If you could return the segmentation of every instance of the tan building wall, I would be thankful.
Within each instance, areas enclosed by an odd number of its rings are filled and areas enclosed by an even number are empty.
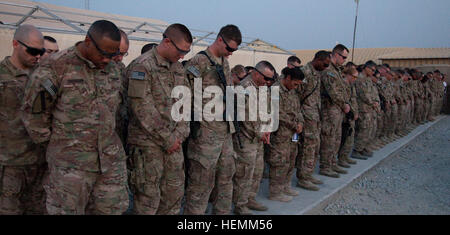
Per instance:
[[[446,64],[450,65],[450,58],[439,58],[435,59],[381,59],[382,63],[386,63],[390,65],[392,67],[415,67],[423,65],[434,64]]]

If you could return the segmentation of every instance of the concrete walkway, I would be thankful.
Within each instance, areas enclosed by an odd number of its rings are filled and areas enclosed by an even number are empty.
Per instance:
[[[252,211],[255,215],[298,215],[305,214],[312,209],[324,202],[367,171],[392,154],[399,150],[436,123],[445,118],[450,118],[450,116],[441,115],[437,117],[435,121],[424,124],[417,127],[407,135],[385,146],[381,149],[374,152],[374,156],[366,160],[357,160],[357,164],[347,168],[348,174],[341,174],[341,178],[332,178],[320,175],[317,174],[318,170],[317,168],[314,176],[323,181],[324,185],[319,185],[320,191],[310,191],[299,188],[295,186],[297,181],[295,174],[292,180],[292,185],[294,190],[298,191],[301,194],[288,203],[285,203],[268,200],[268,179],[263,179],[257,198],[257,200],[267,206],[269,210],[264,212]]]

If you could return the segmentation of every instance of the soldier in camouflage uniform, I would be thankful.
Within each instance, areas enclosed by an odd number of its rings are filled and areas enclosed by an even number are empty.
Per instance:
[[[385,111],[383,115],[383,128],[381,131],[381,141],[386,144],[394,140],[394,136],[395,126],[397,119],[398,106],[394,96],[394,87],[392,81],[392,74],[389,72],[387,66],[382,65],[377,67],[381,75],[381,88],[380,93],[384,100]]]
[[[343,44],[338,44],[333,49],[331,56],[331,65],[321,73],[321,105],[322,111],[321,132],[320,155],[320,169],[319,174],[331,177],[338,178],[340,173],[344,174],[348,172],[337,166],[337,156],[341,140],[342,128],[342,124],[344,116],[351,111],[353,111],[350,105],[350,94],[346,92],[346,85],[341,72],[340,66],[342,66],[348,55],[349,50]]]
[[[341,142],[338,154],[338,165],[346,168],[350,168],[350,164],[356,164],[356,161],[349,158],[353,148],[354,143],[355,129],[355,121],[359,118],[358,112],[358,108],[356,88],[354,83],[358,77],[358,71],[353,67],[346,67],[343,71],[343,73],[347,87],[346,88],[346,92],[350,94],[350,104],[352,108],[353,115],[346,115],[342,127],[343,132],[342,135]],[[347,128],[346,132],[346,136],[344,136],[344,128]]]
[[[321,104],[320,93],[320,86],[321,82],[319,73],[328,67],[330,63],[330,52],[324,51],[317,51],[313,60],[302,67],[302,70],[305,75],[305,82],[303,83],[296,89],[300,99],[301,105],[301,111],[305,121],[305,124],[303,132],[303,141],[300,142],[296,165],[297,170],[296,175],[298,179],[297,186],[309,190],[317,191],[319,188],[313,184],[321,184],[324,183],[312,176],[317,162],[319,158],[320,140],[320,108]]]
[[[178,100],[171,98],[172,89],[177,86],[189,87],[182,64],[178,60],[183,58],[189,51],[192,41],[192,36],[190,32],[183,24],[173,24],[166,29],[163,35],[163,39],[159,45],[136,59],[127,69],[127,77],[129,81],[128,93],[130,105],[130,120],[128,138],[132,165],[130,182],[134,192],[134,211],[138,214],[180,214],[181,202],[184,192],[185,177],[184,172],[184,159],[180,144],[189,136],[189,124],[184,121],[175,122],[171,114],[172,105]]]
[[[363,70],[360,74],[355,84],[357,95],[359,117],[356,123],[355,148],[352,154],[352,158],[360,159],[364,160],[373,155],[373,154],[368,148],[372,140],[372,134],[376,125],[376,113],[379,112],[379,98],[377,89],[371,79],[377,66],[372,60],[365,63]]]
[[[209,198],[214,187],[216,187],[213,198],[213,214],[230,214],[232,203],[233,184],[232,179],[235,172],[235,161],[236,154],[233,149],[232,135],[235,131],[232,121],[206,121],[206,119],[210,119],[212,115],[197,109],[194,105],[194,114],[204,113],[202,121],[197,120],[195,131],[189,136],[187,153],[188,163],[188,176],[186,192],[186,202],[184,214],[204,214],[206,210]],[[202,77],[202,83],[200,89],[195,89],[193,80],[191,82],[192,93],[201,91],[206,94],[212,95],[209,90],[205,90],[210,86],[217,86],[221,88],[224,95],[226,87],[223,86],[217,70],[217,65],[222,67],[227,86],[232,86],[232,77],[227,57],[237,50],[242,40],[240,30],[233,24],[222,27],[214,43],[205,50],[205,54],[198,54],[192,58],[187,63],[185,67],[192,73],[192,77]],[[211,99],[202,98],[202,108],[211,101]],[[215,110],[216,113],[222,114],[224,110]],[[224,109],[227,105],[223,104]]]
[[[44,53],[44,40],[42,34],[34,26],[28,25],[21,25],[16,29],[13,39],[13,52],[12,56],[7,56],[4,60],[0,62],[0,215],[37,214],[45,214],[45,196],[42,182],[46,169],[44,146],[33,143],[26,130],[20,117],[20,109],[26,84],[29,78],[29,73],[38,62],[40,58]]]
[[[129,40],[127,34],[122,30],[120,30],[121,38],[119,49],[119,53],[117,56],[113,57],[113,61],[116,62],[116,66],[117,66],[122,75],[120,78],[122,82],[122,87],[120,93],[122,101],[117,113],[116,122],[116,130],[123,144],[125,150],[127,150],[126,137],[127,139],[128,121],[129,121],[127,112],[128,112],[127,94],[128,86],[128,79],[126,76],[126,67],[122,61],[124,57],[128,55],[129,44]]]
[[[247,215],[252,214],[246,206],[248,202],[252,179],[256,163],[256,159],[261,142],[269,144],[270,132],[262,133],[261,130],[261,120],[257,117],[257,121],[247,120],[239,122],[240,128],[240,132],[234,134],[233,142],[235,150],[237,154],[236,165],[236,173],[233,178],[233,201],[235,205],[234,213],[236,214]],[[257,107],[257,103],[249,103],[256,100],[251,100],[247,94],[253,87],[256,94],[259,94],[259,87],[267,85],[266,80],[273,80],[275,71],[272,65],[266,61],[260,61],[255,67],[254,71],[240,82],[240,85],[246,90],[238,91],[236,92],[242,92],[245,97],[245,107],[239,107],[246,110],[244,112],[249,113],[250,106]]]
[[[23,109],[23,120],[28,132],[35,143],[48,143],[46,158],[49,166],[49,179],[43,184],[47,195],[46,206],[49,214],[120,214],[126,210],[128,206],[125,154],[120,139],[115,130],[116,115],[121,99],[119,94],[121,85],[120,73],[115,65],[111,63],[111,58],[119,53],[120,35],[118,28],[111,22],[104,20],[99,20],[92,24],[84,40],[69,48],[52,55],[40,65],[32,74],[25,90]]]
[[[268,161],[269,165],[269,199],[284,202],[288,202],[292,200],[293,196],[297,196],[299,193],[291,188],[291,181],[295,164],[295,160],[297,155],[298,140],[298,136],[302,131],[304,123],[303,117],[300,111],[300,101],[295,90],[301,83],[304,78],[304,74],[299,67],[291,68],[285,67],[282,72],[283,78],[275,83],[273,87],[279,86],[279,125],[278,130],[272,133],[271,136]],[[293,137],[296,133],[297,138]]]
[[[422,124],[424,123],[422,119],[423,118],[424,108],[423,109],[424,105],[423,106],[424,100],[424,90],[421,82],[422,78],[422,77],[419,71],[418,71],[414,69],[411,71],[411,75],[413,79],[411,82],[411,87],[414,97],[414,118],[415,124]]]

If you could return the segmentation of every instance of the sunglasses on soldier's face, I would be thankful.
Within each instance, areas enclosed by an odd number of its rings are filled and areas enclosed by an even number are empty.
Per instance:
[[[42,49],[31,47],[30,47],[24,43],[19,40],[16,41],[18,42],[25,47],[26,47],[26,52],[32,56],[36,56],[38,55],[42,56],[45,52],[45,48],[40,48]]]
[[[233,52],[239,49],[237,48],[231,48],[222,36],[223,35],[219,35],[224,43],[225,43],[226,47],[226,50],[229,52]]]
[[[270,78],[272,77],[268,77],[261,72],[255,68],[254,70],[261,74],[264,78],[265,81],[273,81],[276,79],[274,77]]]
[[[174,46],[177,50],[179,54],[184,56],[185,55],[189,53],[191,51],[189,50],[183,50],[178,47],[177,46],[172,40],[173,39],[171,39],[164,34],[163,33],[163,38],[168,38],[170,41]]]
[[[87,35],[91,40],[98,51],[103,57],[110,59],[115,56],[119,55],[120,52],[119,51],[112,53],[106,52],[101,49],[100,49],[98,45],[88,31]]]

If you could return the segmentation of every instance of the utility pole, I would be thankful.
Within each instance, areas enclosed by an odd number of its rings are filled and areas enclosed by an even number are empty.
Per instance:
[[[356,7],[355,22],[354,27],[353,38],[352,53],[352,62],[353,62],[355,51],[354,49],[355,43],[356,30],[357,22],[358,10],[359,4],[359,0],[355,0],[356,4],[357,4]]]

